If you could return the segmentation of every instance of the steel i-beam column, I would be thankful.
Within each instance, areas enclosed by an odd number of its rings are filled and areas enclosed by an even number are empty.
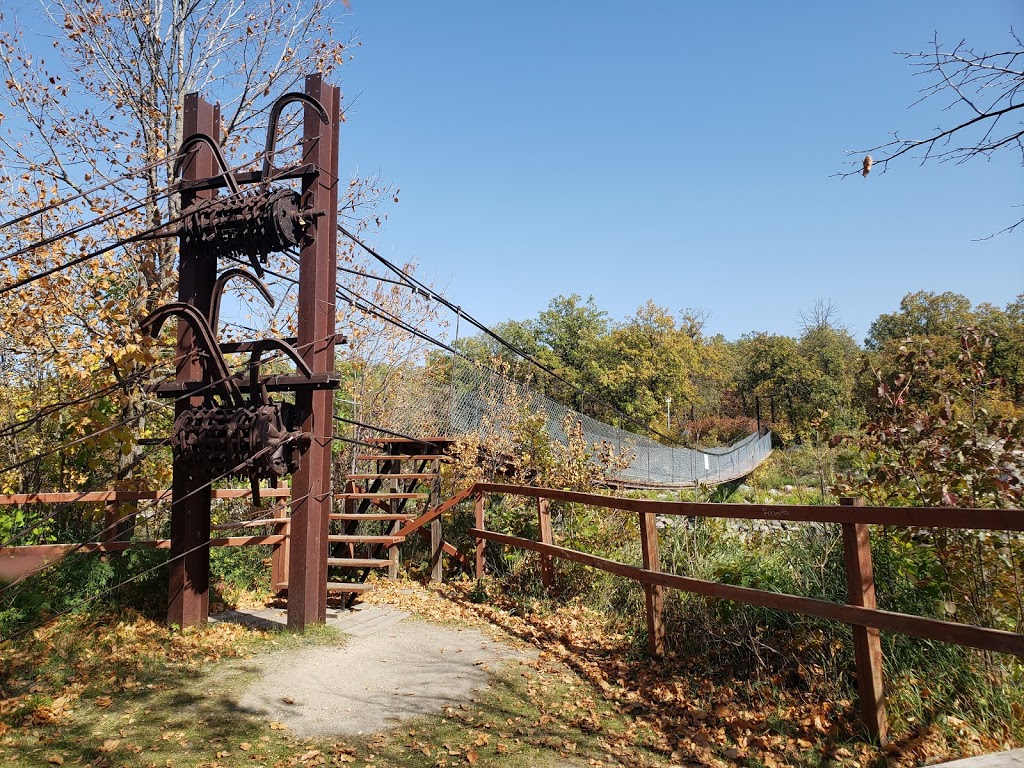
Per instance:
[[[305,93],[320,102],[329,116],[329,124],[323,124],[314,110],[306,106],[304,118],[304,163],[313,165],[319,172],[303,178],[303,202],[316,214],[309,229],[300,253],[298,308],[298,348],[314,373],[333,372],[335,357],[335,330],[337,247],[338,151],[340,105],[340,90],[324,82],[321,74],[312,74],[305,79]],[[329,515],[332,509],[331,458],[333,427],[333,391],[300,387],[296,393],[296,409],[301,421],[301,430],[312,435],[312,442],[293,478],[288,586],[288,628],[300,630],[326,620],[328,532]]]
[[[173,470],[170,546],[168,623],[182,627],[203,625],[207,622],[209,607],[209,552],[210,524],[211,491],[208,485],[175,462]],[[205,315],[209,309],[216,277],[216,257],[186,245],[183,237],[179,251],[179,301],[190,303]],[[207,102],[195,92],[184,97],[183,132],[186,137],[199,132],[218,139],[220,131],[220,107]],[[179,321],[177,333],[177,382],[199,380],[202,376],[192,332],[184,321]],[[203,179],[219,173],[213,153],[204,145],[198,145],[184,165],[182,177],[185,181]],[[211,197],[214,191],[181,194],[182,210],[200,197]],[[176,417],[192,404],[200,405],[202,398],[179,398],[175,408]]]

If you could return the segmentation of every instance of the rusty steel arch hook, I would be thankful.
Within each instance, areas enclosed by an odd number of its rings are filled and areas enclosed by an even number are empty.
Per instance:
[[[173,168],[172,177],[176,178],[179,174],[187,153],[195,144],[205,144],[211,149],[217,162],[221,169],[221,174],[232,194],[238,194],[240,190],[239,185],[232,174],[221,150],[215,140],[205,133],[194,133],[184,140],[178,151]]]
[[[236,277],[242,279],[253,285],[272,308],[277,304],[265,283],[253,274],[242,268],[231,268],[222,273],[217,279],[213,288],[210,310],[207,318],[210,329],[216,335],[220,319],[220,309],[224,291],[228,282]]]
[[[172,302],[156,309],[142,321],[141,328],[151,336],[155,338],[166,321],[172,316],[177,316],[186,322],[192,330],[197,343],[207,354],[207,362],[200,361],[204,372],[204,386],[211,386],[219,392],[224,399],[239,407],[244,407],[244,400],[231,373],[207,320],[199,310],[192,305],[181,302]]]
[[[323,106],[317,99],[300,92],[289,92],[278,98],[271,107],[268,124],[268,129],[265,147],[263,168],[261,179],[264,187],[268,186],[277,170],[273,162],[273,156],[276,151],[276,137],[279,118],[284,107],[291,103],[301,102],[314,109],[322,123],[329,124],[330,120],[327,112]]]
[[[269,404],[269,399],[266,391],[259,381],[259,374],[264,351],[275,349],[282,351],[295,362],[297,372],[301,373],[308,379],[312,377],[312,370],[302,357],[296,348],[281,339],[270,338],[254,341],[252,348],[249,364],[249,380],[251,405],[257,405],[257,393],[260,397],[261,404]]]

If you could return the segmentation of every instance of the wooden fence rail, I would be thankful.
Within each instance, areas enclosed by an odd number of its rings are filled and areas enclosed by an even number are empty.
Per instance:
[[[59,543],[0,547],[0,580],[11,582],[62,558],[71,551],[86,553],[110,553],[136,549],[170,549],[170,539],[130,540],[137,512],[133,510],[122,516],[119,505],[129,502],[171,500],[171,492],[167,490],[146,490],[138,491],[108,490],[82,493],[66,492],[23,494],[0,494],[0,506],[20,506],[42,504],[104,504],[103,530],[100,541],[71,544]],[[283,507],[268,509],[264,519],[211,526],[216,531],[265,525],[273,526],[274,534],[210,538],[210,547],[232,547],[273,544],[272,565],[274,585],[286,581],[285,565],[287,558],[289,518],[280,514]],[[251,489],[215,489],[210,492],[213,499],[242,499],[252,497]],[[287,499],[291,494],[290,487],[261,488],[261,497]]]
[[[664,588],[841,622],[852,626],[861,716],[870,733],[884,744],[887,732],[879,630],[893,632],[1024,657],[1024,634],[877,609],[870,545],[870,525],[1024,531],[1024,510],[989,510],[949,508],[868,507],[854,499],[843,499],[839,506],[706,504],[611,497],[599,494],[503,484],[477,483],[404,527],[399,535],[409,535],[471,497],[475,502],[475,566],[478,579],[484,577],[486,541],[537,552],[540,556],[541,581],[546,589],[554,588],[554,558],[565,559],[631,579],[644,588],[649,650],[656,657],[665,652]],[[846,604],[726,584],[662,572],[660,563],[656,522],[657,515],[839,524],[842,528],[845,573],[848,591]],[[0,494],[0,505],[99,503],[105,504],[104,540],[82,544],[48,544],[0,548],[0,578],[11,579],[11,573],[58,559],[73,548],[83,552],[116,552],[134,548],[169,548],[169,540],[123,541],[116,524],[134,519],[135,511],[119,518],[119,503],[170,498],[167,491],[104,491],[87,493]],[[637,513],[643,565],[630,565],[553,544],[550,509],[551,500]],[[493,532],[486,528],[485,499],[488,494],[536,498],[540,541]],[[289,536],[289,520],[275,507],[266,519],[214,526],[221,529],[274,525],[275,534],[211,539],[210,546],[274,545],[274,583],[283,580]],[[222,489],[211,492],[215,499],[246,498],[250,490]],[[287,498],[292,491],[286,487],[261,489],[262,496]]]
[[[551,587],[551,558],[566,559],[637,581],[644,587],[649,651],[655,657],[664,654],[665,632],[662,589],[666,588],[845,623],[852,626],[861,717],[869,732],[883,744],[888,737],[879,629],[1024,657],[1024,634],[877,609],[871,555],[869,525],[959,528],[1024,531],[1024,510],[997,510],[926,508],[866,507],[859,500],[843,499],[840,506],[704,504],[631,499],[553,489],[478,482],[471,490],[476,506],[475,527],[470,532],[476,539],[476,577],[484,577],[483,544],[488,541],[532,551],[541,554],[541,576],[545,587]],[[846,604],[720,583],[661,572],[655,522],[657,514],[778,521],[836,523],[842,526],[848,598]],[[643,566],[630,565],[552,544],[548,504],[553,500],[638,513]],[[541,541],[489,531],[485,523],[485,497],[490,494],[537,498]]]

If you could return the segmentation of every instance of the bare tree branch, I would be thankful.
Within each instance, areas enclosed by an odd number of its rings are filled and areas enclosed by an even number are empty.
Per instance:
[[[1024,43],[1011,27],[1010,34],[1013,43],[1008,49],[992,53],[978,53],[963,40],[950,50],[939,44],[937,33],[932,42],[932,50],[920,52],[898,52],[916,69],[914,76],[922,76],[931,81],[920,91],[921,97],[910,106],[918,106],[930,100],[946,100],[940,110],[954,116],[952,123],[936,126],[934,130],[920,137],[904,138],[895,131],[891,140],[865,149],[847,151],[852,169],[834,174],[842,178],[864,174],[872,167],[885,174],[890,163],[904,157],[914,157],[921,164],[932,161],[960,164],[979,157],[991,158],[995,153],[1010,150],[1024,167],[1024,113],[1018,111],[1024,108]],[[994,234],[1011,233],[1024,222],[1022,218]],[[866,164],[862,158],[866,155],[872,159]]]

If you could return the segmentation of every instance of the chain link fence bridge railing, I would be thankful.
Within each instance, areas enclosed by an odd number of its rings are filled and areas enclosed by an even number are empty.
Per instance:
[[[452,438],[475,432],[487,443],[501,443],[511,432],[513,419],[521,419],[524,413],[544,413],[548,435],[564,444],[568,442],[565,427],[568,418],[579,421],[587,444],[606,443],[620,453],[636,455],[630,465],[616,475],[615,480],[628,487],[688,487],[723,484],[746,476],[759,466],[771,453],[771,433],[754,433],[728,446],[695,449],[666,446],[648,437],[636,434],[600,421],[562,405],[520,382],[514,381],[494,370],[456,359],[457,364],[443,376],[433,376],[422,369],[406,372],[398,384],[390,388],[380,413],[374,414],[381,425],[410,435]]]

